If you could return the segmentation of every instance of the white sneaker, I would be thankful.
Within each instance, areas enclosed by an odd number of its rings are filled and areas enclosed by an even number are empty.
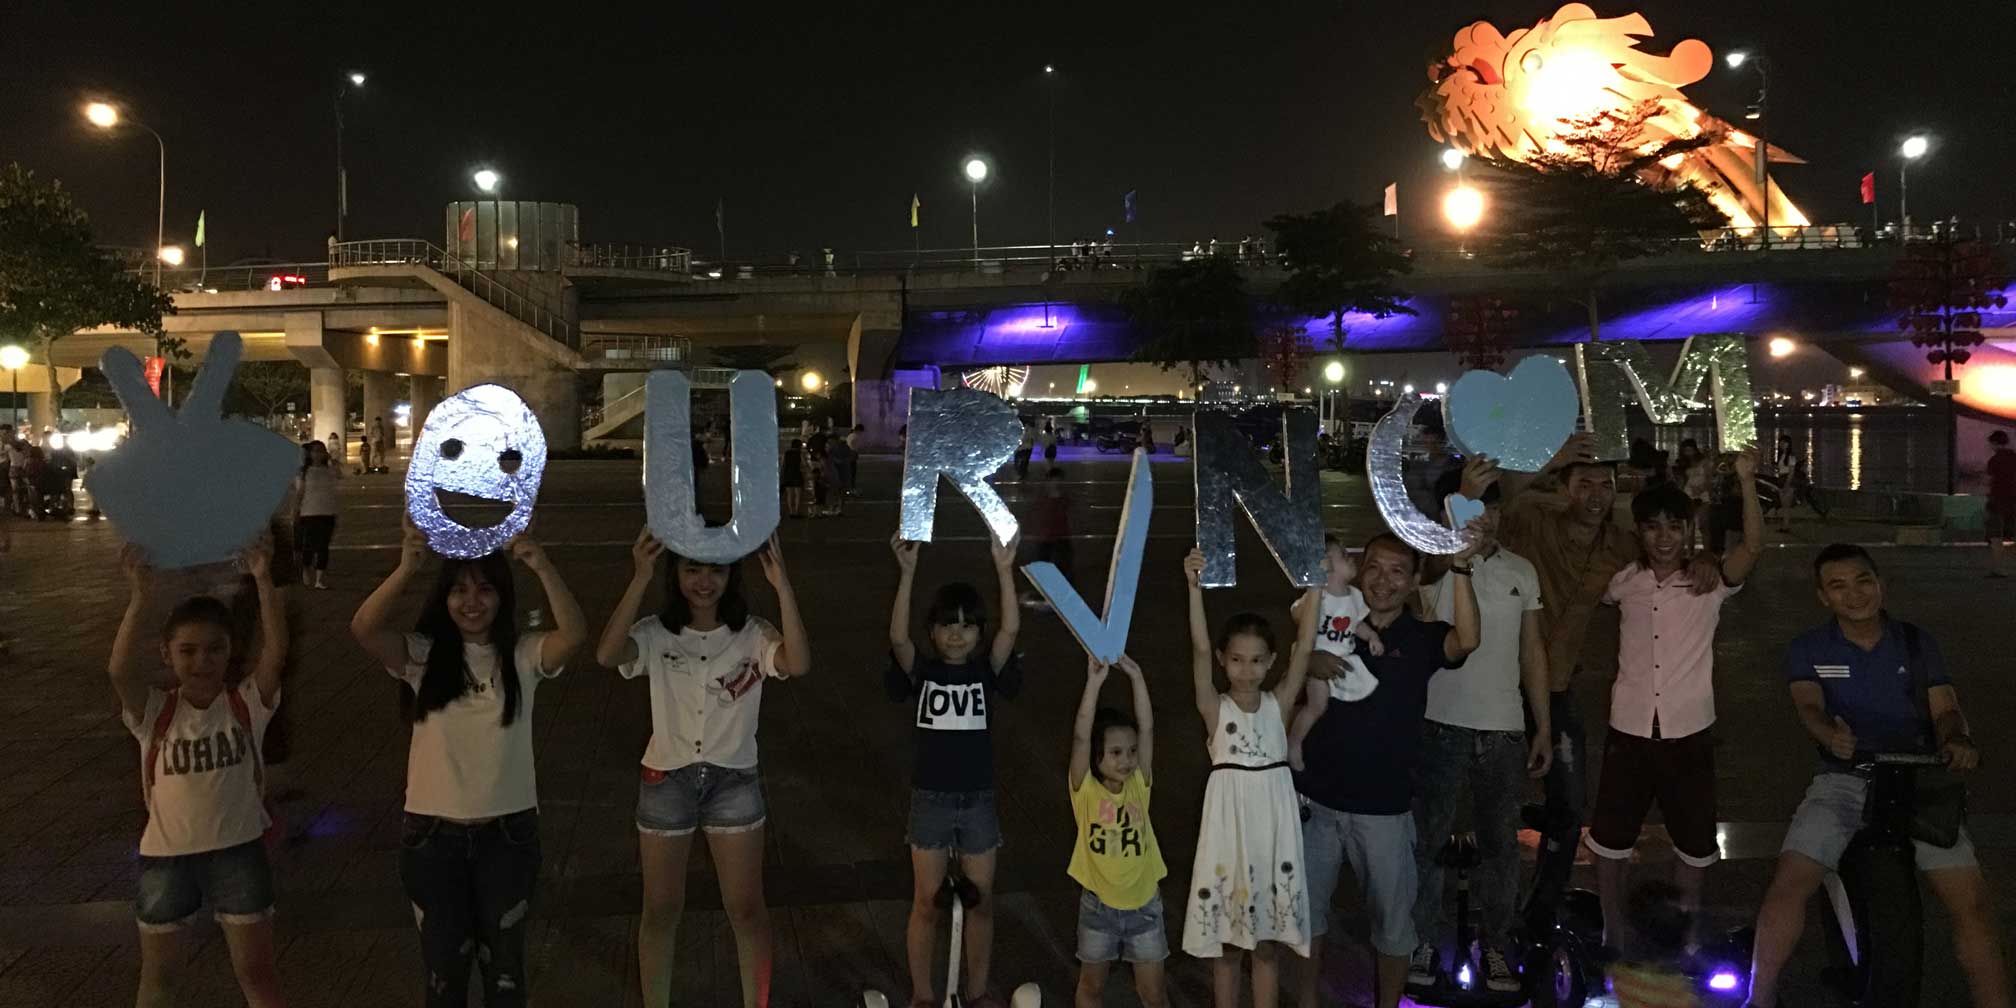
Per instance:
[[[1518,975],[1511,967],[1502,950],[1494,947],[1487,947],[1482,955],[1486,987],[1492,992],[1518,992],[1521,988],[1521,983]]]
[[[1415,985],[1432,985],[1436,980],[1439,966],[1437,952],[1432,943],[1422,943],[1415,949],[1410,958],[1407,979],[1407,983]]]

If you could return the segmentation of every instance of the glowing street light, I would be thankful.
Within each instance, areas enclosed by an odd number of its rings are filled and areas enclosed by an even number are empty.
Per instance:
[[[1476,188],[1466,185],[1458,185],[1445,195],[1442,208],[1447,221],[1459,232],[1466,232],[1475,227],[1481,220],[1485,207],[1484,195]]]
[[[800,377],[800,385],[807,392],[817,392],[824,384],[824,378],[816,371],[807,371]]]
[[[362,87],[366,82],[367,78],[365,74],[361,72],[351,72],[348,76],[349,82],[354,86]]]
[[[1912,135],[1903,141],[1900,148],[1901,159],[1899,164],[1900,182],[1900,212],[1905,238],[1910,237],[1911,221],[1908,211],[1907,177],[1909,163],[1925,155],[1929,148],[1929,139],[1923,135]]]
[[[473,172],[472,181],[481,192],[488,193],[495,193],[501,185],[502,177],[497,171],[489,168],[484,168]]]
[[[1325,366],[1324,375],[1326,381],[1332,384],[1336,384],[1343,381],[1345,374],[1345,369],[1342,361],[1332,360]]]
[[[1437,382],[1435,388],[1437,395],[1446,395],[1448,390],[1448,386],[1446,382]]]
[[[963,173],[970,183],[972,212],[972,244],[976,271],[979,267],[979,252],[977,194],[979,185],[983,183],[990,174],[990,164],[986,159],[976,154],[968,156],[963,165]]]
[[[1452,147],[1444,149],[1440,154],[1440,161],[1445,170],[1456,171],[1460,169],[1465,160],[1466,156],[1462,151]]]
[[[171,267],[181,267],[185,261],[185,250],[178,245],[165,245],[158,250],[158,257],[161,262]]]
[[[1865,369],[1858,367],[1851,367],[1849,370],[1849,375],[1851,379],[1859,380],[1865,375]]]
[[[1732,69],[1739,69],[1749,60],[1749,52],[1742,50],[1737,50],[1725,54],[1725,64]]]
[[[119,107],[107,102],[100,101],[89,103],[84,110],[85,119],[94,127],[108,131],[118,126],[123,119],[153,135],[157,142],[158,159],[157,182],[157,224],[156,249],[161,248],[164,244],[163,236],[165,231],[165,142],[157,131],[143,123],[124,115]],[[160,261],[157,257],[153,273],[153,283],[158,288],[161,282]]]
[[[1793,353],[1796,348],[1796,344],[1793,340],[1783,337],[1777,337],[1770,340],[1768,344],[1768,352],[1772,358],[1783,358]]]
[[[0,346],[0,368],[11,373],[13,384],[13,394],[12,399],[14,416],[10,417],[18,430],[22,423],[19,415],[19,372],[29,361],[28,351],[18,345]]]

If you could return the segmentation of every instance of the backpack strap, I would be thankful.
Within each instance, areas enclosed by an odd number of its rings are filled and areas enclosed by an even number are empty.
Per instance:
[[[143,783],[143,803],[151,813],[151,788],[156,772],[161,745],[175,715],[178,702],[178,690],[168,690],[159,714],[152,725],[144,756]]]
[[[1920,745],[1927,745],[1934,737],[1929,701],[1929,674],[1924,666],[1923,658],[1922,631],[1913,623],[1899,621],[1897,625],[1904,645],[1913,703],[1917,714],[1921,734]]]
[[[263,753],[261,752],[260,741],[254,729],[249,709],[239,689],[229,689],[226,693],[234,718],[245,732],[250,746],[254,764],[255,786],[260,799],[264,799]]]

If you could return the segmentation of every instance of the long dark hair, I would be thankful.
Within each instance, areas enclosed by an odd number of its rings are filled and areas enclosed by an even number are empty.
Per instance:
[[[417,689],[401,689],[401,712],[408,722],[417,722],[467,693],[469,672],[464,652],[464,638],[449,612],[449,593],[467,571],[494,588],[499,599],[488,642],[496,650],[504,702],[500,725],[511,726],[518,712],[522,687],[515,669],[515,648],[519,636],[515,621],[515,589],[508,556],[501,550],[473,559],[446,558],[415,626],[415,632],[431,641],[424,673]]]
[[[679,564],[684,561],[705,565],[668,551],[663,554],[662,593],[665,601],[658,615],[661,622],[669,632],[677,634],[693,621],[691,607],[679,587]],[[726,582],[717,603],[716,617],[732,631],[739,632],[747,621],[749,614],[747,603],[742,591],[742,560],[737,560],[726,564],[705,566],[725,566],[728,572]]]

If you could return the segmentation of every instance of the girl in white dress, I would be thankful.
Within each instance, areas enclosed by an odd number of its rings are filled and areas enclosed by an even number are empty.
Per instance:
[[[1305,598],[1287,672],[1270,692],[1261,688],[1275,658],[1275,635],[1265,618],[1253,613],[1236,614],[1226,622],[1214,644],[1207,632],[1199,577],[1205,562],[1201,549],[1186,557],[1195,700],[1208,731],[1213,767],[1206,787],[1182,943],[1187,954],[1213,960],[1214,1005],[1229,1008],[1238,1004],[1241,949],[1251,953],[1253,1005],[1272,1007],[1278,1001],[1278,944],[1306,956],[1309,942],[1308,900],[1298,802],[1287,760],[1287,720],[1304,683],[1321,599]],[[1214,665],[1224,666],[1228,688],[1221,694],[1214,680]]]

